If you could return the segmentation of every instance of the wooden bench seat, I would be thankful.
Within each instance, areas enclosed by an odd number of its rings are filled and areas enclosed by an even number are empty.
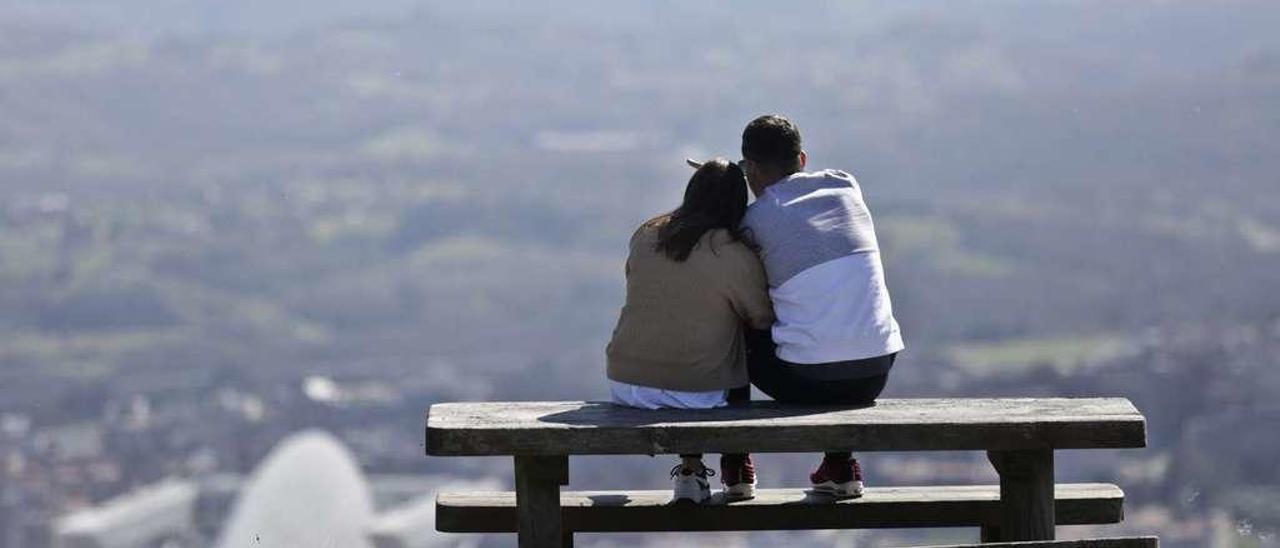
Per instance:
[[[599,402],[490,402],[434,404],[427,413],[426,453],[438,456],[529,455],[677,454],[681,453],[868,451],[1069,449],[1145,447],[1145,419],[1126,398],[1041,398],[971,399],[880,399],[874,406],[859,408],[780,405],[770,401],[710,410],[650,410],[627,408]]]
[[[701,505],[670,505],[671,491],[605,491],[561,492],[560,501],[564,530],[571,532],[703,531],[731,531],[907,527],[971,527],[994,526],[1000,519],[1000,490],[998,486],[869,487],[862,498],[840,500],[799,489],[761,489],[755,499],[726,503],[722,501]],[[517,531],[516,498],[514,492],[439,493],[436,505],[436,528],[442,532],[496,533]],[[1123,491],[1111,484],[1064,484],[1056,486],[1056,524],[1069,525],[1119,523],[1123,518]]]
[[[1138,537],[1108,538],[1063,541],[1039,541],[1009,542],[974,544],[921,547],[918,548],[1159,548],[1158,537],[1150,536]]]

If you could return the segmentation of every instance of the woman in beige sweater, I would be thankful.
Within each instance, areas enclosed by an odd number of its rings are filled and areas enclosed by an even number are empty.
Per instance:
[[[737,165],[718,157],[701,165],[689,180],[681,206],[644,224],[632,235],[626,269],[626,299],[607,351],[607,369],[614,403],[640,408],[713,408],[749,398],[743,326],[765,330],[774,322],[763,267],[738,228],[748,204],[744,175]],[[708,476],[714,474],[701,463],[701,455],[682,455],[682,463],[672,470],[676,498],[701,502],[710,497]],[[727,499],[754,497],[755,473],[749,455],[723,455],[721,461],[721,477]]]

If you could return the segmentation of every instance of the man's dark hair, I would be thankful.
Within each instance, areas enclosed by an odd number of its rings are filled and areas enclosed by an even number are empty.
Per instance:
[[[793,172],[800,169],[798,157],[802,149],[801,138],[798,127],[785,117],[774,115],[765,115],[752,120],[745,128],[742,136],[741,151],[744,158],[784,172]]]

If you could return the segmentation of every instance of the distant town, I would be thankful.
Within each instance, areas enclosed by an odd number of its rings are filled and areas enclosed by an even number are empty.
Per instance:
[[[0,8],[0,548],[106,546],[124,523],[164,523],[143,547],[216,547],[257,471],[298,438],[316,443],[310,455],[349,455],[371,500],[365,539],[373,546],[509,546],[510,537],[437,535],[422,501],[450,482],[509,488],[510,460],[426,458],[422,414],[438,401],[606,399],[602,353],[621,304],[626,241],[638,223],[675,205],[689,174],[683,158],[734,158],[742,124],[761,112],[784,111],[802,126],[812,164],[854,172],[872,206],[906,346],[885,396],[1125,396],[1149,418],[1149,449],[1060,457],[1059,480],[1114,481],[1126,489],[1126,521],[1108,532],[1158,533],[1168,547],[1280,547],[1280,405],[1280,206],[1275,187],[1280,51],[1273,3],[1124,5],[975,2],[874,9],[823,3],[798,20],[770,17],[768,3],[695,6],[675,21],[648,7],[584,8],[550,18],[539,7],[487,1],[457,8],[429,3],[400,17],[346,18],[289,34],[179,31],[154,35],[67,23],[23,2],[24,10]],[[983,454],[858,455],[877,485],[995,481]],[[572,461],[574,486],[659,488],[667,478],[657,459],[592,457]],[[833,535],[817,532],[709,535],[724,545],[842,546]],[[973,540],[973,531],[850,532],[860,546]],[[796,455],[768,455],[759,460],[763,486],[801,484],[809,462]],[[623,535],[598,539],[608,545],[663,545],[663,536]],[[708,20],[744,29],[763,16],[776,23],[753,32],[708,32]],[[618,461],[638,470],[630,485],[608,485]]]

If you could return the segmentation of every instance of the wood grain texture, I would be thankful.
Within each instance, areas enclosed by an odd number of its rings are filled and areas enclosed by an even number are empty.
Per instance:
[[[1059,541],[1008,542],[921,547],[918,548],[1159,548],[1158,537],[1148,536],[1146,537],[1130,537]]]
[[[567,458],[560,456],[517,456],[514,460],[516,491],[514,498],[515,520],[518,525],[518,545],[522,548],[559,548],[565,538],[560,509],[560,487],[562,480],[566,480]]]
[[[988,453],[991,462],[999,474],[1002,505],[1002,517],[994,533],[998,540],[1009,541],[1054,540],[1055,536],[1055,508],[1054,455],[1051,449],[1036,450],[992,451]]]
[[[426,453],[438,456],[572,454],[659,454],[729,452],[808,452],[832,450],[870,451],[1124,448],[1146,446],[1145,417],[1125,398],[1025,398],[1021,399],[885,399],[865,408],[792,406],[767,402],[710,410],[641,410],[594,402],[499,402],[435,404],[427,412]]]
[[[561,493],[561,514],[566,532],[709,531],[939,527],[979,526],[1000,521],[1000,486],[889,487],[869,488],[862,498],[838,500],[797,489],[761,489],[755,499],[725,504],[721,498],[708,505],[670,505],[671,491],[594,491]],[[509,492],[463,492],[438,494],[436,525],[441,532],[512,532],[516,531],[515,496]],[[1123,491],[1111,484],[1065,484],[1057,486],[1056,522],[1062,525],[1116,523],[1122,519]]]

